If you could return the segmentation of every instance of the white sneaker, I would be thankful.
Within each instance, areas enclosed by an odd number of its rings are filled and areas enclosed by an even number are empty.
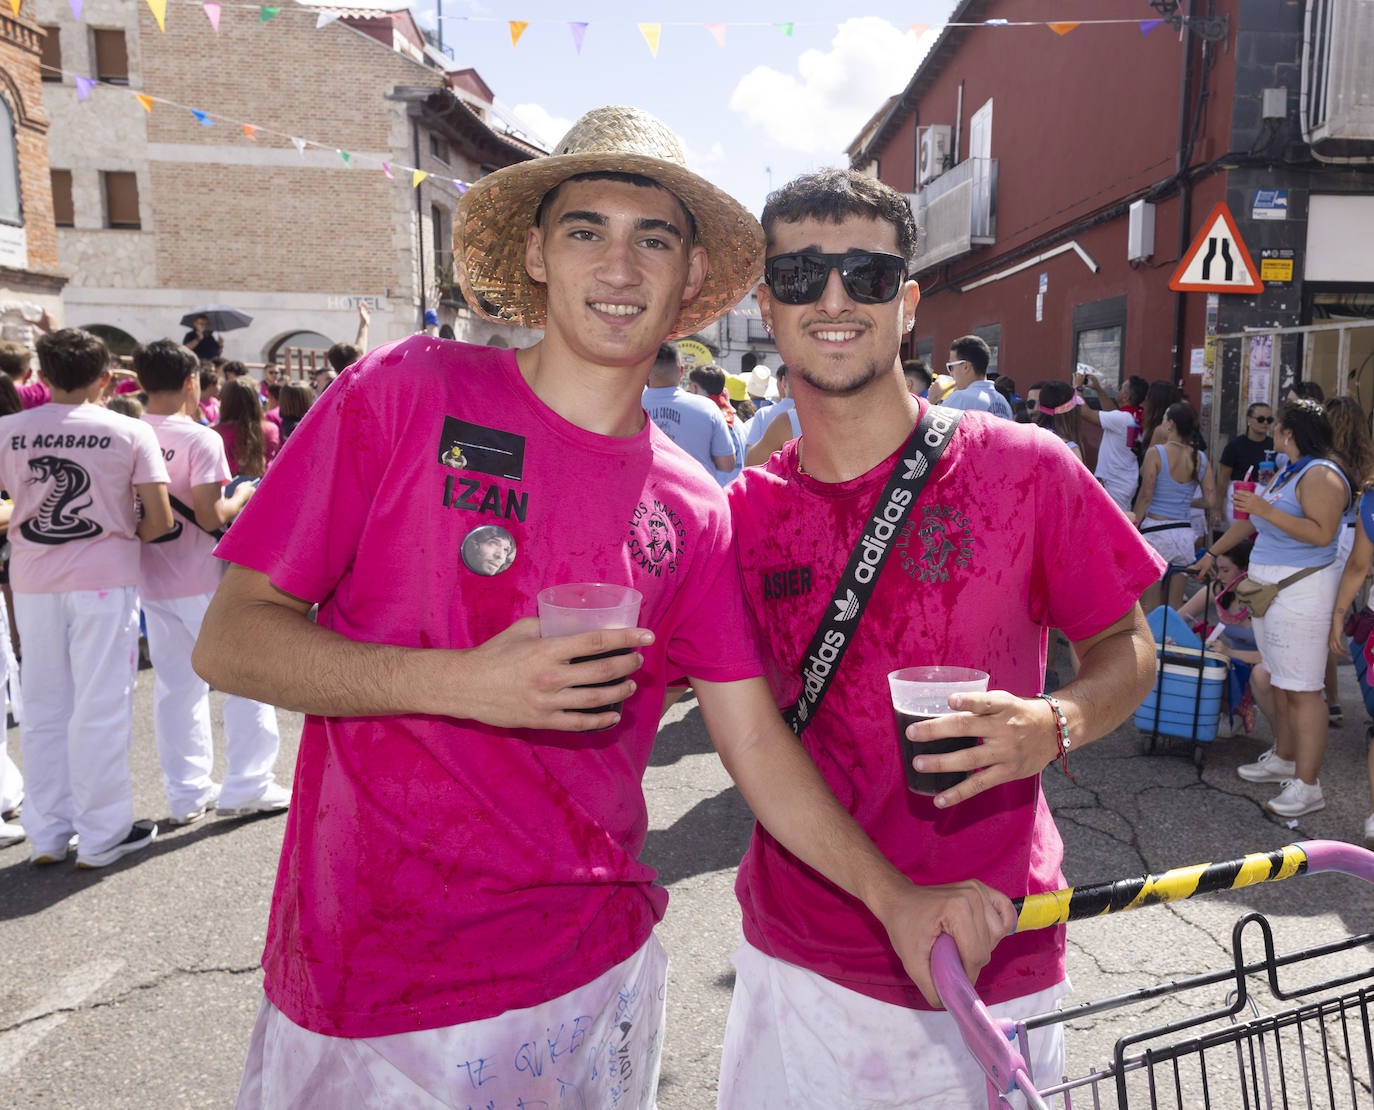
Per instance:
[[[154,821],[144,819],[134,822],[125,838],[111,847],[101,852],[91,853],[84,853],[78,848],[76,867],[83,869],[92,869],[105,867],[130,854],[141,850],[149,846],[157,836],[158,826]]]
[[[1364,843],[1367,848],[1374,849],[1374,812],[1365,820],[1364,827]]]
[[[21,825],[6,821],[0,823],[0,847],[7,847],[20,843],[27,838]]]
[[[1237,768],[1237,773],[1242,779],[1252,782],[1284,782],[1294,779],[1296,775],[1295,761],[1281,759],[1277,756],[1276,748],[1271,747],[1254,762],[1242,765]]]
[[[1320,783],[1308,784],[1296,777],[1285,782],[1279,794],[1265,804],[1265,808],[1275,814],[1286,817],[1298,817],[1324,808],[1324,800]]]
[[[203,818],[209,810],[215,807],[221,790],[218,784],[212,784],[213,788],[210,794],[195,807],[186,812],[169,816],[168,825],[175,827],[187,826]]]
[[[219,805],[216,810],[217,815],[223,817],[238,817],[284,811],[289,807],[291,796],[290,791],[275,783],[271,783],[255,798],[241,804],[232,806]]]

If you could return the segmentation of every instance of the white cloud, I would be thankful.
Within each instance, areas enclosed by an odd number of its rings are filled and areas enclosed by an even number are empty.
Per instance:
[[[837,153],[843,150],[887,98],[904,88],[937,34],[931,30],[920,36],[876,16],[850,19],[840,25],[828,51],[806,50],[798,59],[796,73],[784,73],[767,66],[758,66],[739,81],[730,100],[731,109],[765,130],[774,143],[789,149],[810,153]]]
[[[553,115],[541,105],[532,103],[518,104],[511,110],[528,129],[536,140],[542,140],[541,145],[548,150],[571,129],[574,121]]]
[[[723,144],[719,141],[713,142],[707,151],[703,152],[684,140],[684,147],[688,166],[696,172],[703,173],[708,167],[724,163],[726,158],[726,152]]]

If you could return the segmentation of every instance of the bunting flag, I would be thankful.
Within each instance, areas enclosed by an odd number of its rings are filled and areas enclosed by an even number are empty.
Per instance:
[[[351,164],[351,154],[347,151],[338,148],[337,152],[346,166]]]
[[[794,27],[794,23],[790,22],[785,23],[778,23],[774,25],[788,37],[793,37]]]
[[[382,171],[388,179],[394,179],[390,163],[384,161],[380,163]]]
[[[918,37],[922,36],[931,29],[929,24],[909,24],[909,30]]]
[[[722,23],[709,23],[704,25],[715,39],[721,49],[726,49],[726,24]]]
[[[417,169],[412,170],[411,179],[412,188],[415,188],[430,175],[425,171]]]
[[[1138,22],[1142,35],[1147,35],[1165,21],[1162,20],[1146,20]]]
[[[320,12],[317,18],[316,27],[317,30],[340,19],[340,13]]]
[[[148,5],[159,27],[160,31],[165,32],[165,19],[167,4],[167,0],[147,0]]]
[[[266,23],[272,19],[280,13],[281,8],[276,6],[260,6],[259,11],[259,23]]]
[[[221,9],[221,4],[214,2],[205,2],[202,6],[205,13],[215,32],[219,32]]]
[[[190,109],[191,114],[195,117],[199,124],[203,126],[211,126],[215,125],[213,120],[209,118],[208,114],[203,111],[195,109]]]
[[[575,45],[576,52],[580,55],[582,48],[584,39],[588,25],[586,22],[569,22],[568,26]]]
[[[307,141],[293,136],[289,136],[302,158],[304,154],[307,143]]]
[[[662,27],[661,23],[639,23],[638,27],[648,45],[653,57],[657,57]]]
[[[460,195],[466,193],[468,190],[469,185],[456,179],[453,179],[453,183],[457,189]]]
[[[509,29],[512,47],[516,46],[520,38],[529,25],[529,21],[509,21]]]
[[[141,93],[135,93],[136,98],[144,108],[146,112],[151,113],[152,108],[155,98],[149,95]]]
[[[80,75],[74,77],[79,102],[84,101],[96,84],[96,80]]]
[[[244,123],[242,127],[243,134],[250,140],[255,142],[257,141],[255,133],[259,128],[255,125]]]
[[[80,23],[83,4],[83,0],[70,0],[70,6],[75,20]]]
[[[22,0],[10,0],[10,5],[14,16],[18,18],[22,5]]]
[[[1080,25],[1079,22],[1052,22],[1047,24],[1048,28],[1061,37],[1067,34]]]

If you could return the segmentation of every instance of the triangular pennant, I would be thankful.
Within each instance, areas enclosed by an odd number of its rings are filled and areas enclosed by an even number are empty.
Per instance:
[[[1056,35],[1064,36],[1081,24],[1076,21],[1074,22],[1052,22],[1046,24]]]
[[[136,98],[144,108],[146,112],[151,112],[155,99],[153,96],[140,93],[135,93]]]
[[[469,185],[454,178],[453,182],[460,195],[465,193],[468,191]]]
[[[339,13],[320,12],[317,18],[316,29],[320,29],[324,26],[336,21],[340,18]]]
[[[412,170],[411,178],[412,188],[418,187],[419,184],[429,176],[428,172],[416,169],[418,170]]]
[[[255,132],[259,128],[255,125],[244,123],[242,127],[243,134],[249,139],[256,142]]]
[[[517,43],[529,25],[529,21],[509,21],[509,30],[513,48]]]
[[[189,109],[191,113],[202,126],[214,126],[214,121],[208,117],[207,113],[201,110]]]
[[[22,5],[22,0],[10,0],[10,5],[14,16],[18,18]]]
[[[79,22],[81,19],[81,15],[83,4],[83,0],[70,0],[70,6],[75,20]]]
[[[794,30],[794,23],[790,22],[778,23],[774,25],[788,37],[792,37]]]
[[[931,29],[929,24],[918,24],[914,23],[909,25],[909,30],[918,37],[924,34]]]
[[[1141,20],[1139,25],[1142,35],[1147,35],[1165,21],[1161,20]]]
[[[214,2],[204,2],[202,7],[215,32],[219,32],[221,9],[221,4]]]
[[[161,31],[165,32],[165,20],[167,0],[147,0],[148,5]]]
[[[709,23],[704,26],[713,36],[721,49],[726,49],[726,24],[722,23]]]
[[[351,153],[345,150],[339,149],[337,151],[345,165],[349,165],[351,161]]]
[[[394,179],[390,163],[384,161],[380,163],[380,165],[383,172],[389,179]]]
[[[586,22],[569,22],[568,26],[574,42],[577,53],[581,52],[585,35],[588,25]]]
[[[303,157],[307,143],[307,141],[296,137],[290,137],[292,142],[295,146],[299,154]]]
[[[652,56],[657,57],[661,34],[661,23],[639,23],[638,27],[650,49]]]
[[[259,13],[259,22],[264,23],[270,20],[279,14],[282,8],[275,6],[260,6]]]
[[[77,91],[78,101],[84,101],[96,84],[96,80],[80,75],[76,75],[74,79]]]

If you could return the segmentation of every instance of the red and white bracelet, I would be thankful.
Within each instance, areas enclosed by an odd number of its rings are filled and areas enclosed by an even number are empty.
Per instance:
[[[1040,693],[1035,696],[1047,702],[1052,710],[1057,734],[1058,754],[1064,774],[1071,778],[1075,777],[1068,771],[1067,756],[1072,744],[1069,733],[1067,720],[1058,699],[1049,693]]]

